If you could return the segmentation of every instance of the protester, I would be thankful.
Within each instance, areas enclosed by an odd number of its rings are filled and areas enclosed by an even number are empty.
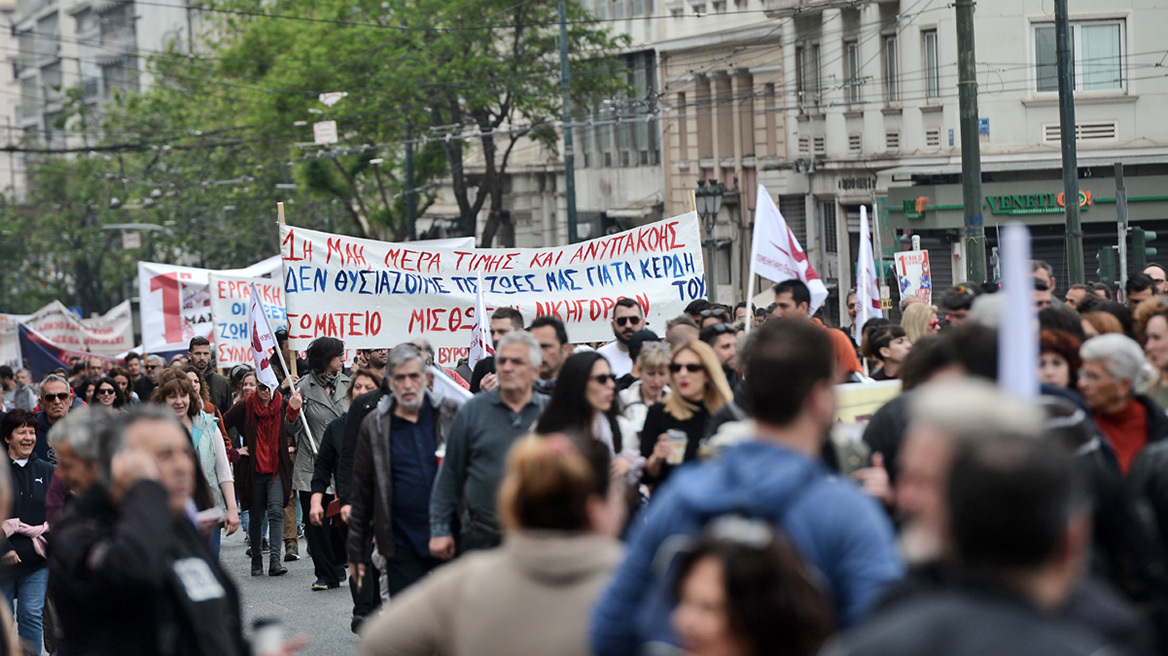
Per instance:
[[[37,442],[35,415],[28,411],[17,409],[7,413],[0,422],[0,432],[7,449],[13,503],[11,512],[3,523],[4,542],[0,549],[0,561],[4,567],[4,579],[0,585],[10,609],[15,613],[20,639],[36,649],[28,653],[39,654],[43,634],[42,615],[49,575],[46,557],[48,525],[46,514],[46,497],[55,469],[53,465],[37,457],[33,450]]]
[[[433,395],[425,386],[424,356],[411,344],[395,347],[390,353],[388,364],[390,393],[382,396],[376,408],[363,422],[359,432],[350,493],[349,531],[347,538],[347,558],[352,576],[358,581],[365,577],[370,541],[373,537],[378,556],[373,560],[384,576],[383,599],[392,598],[425,576],[443,561],[431,550],[431,493],[439,468],[438,454],[446,445],[459,406],[456,400]],[[501,373],[509,372],[511,365],[500,362]],[[510,357],[497,350],[497,358]],[[484,396],[502,392],[488,391]],[[503,384],[510,388],[510,378]]]
[[[632,369],[633,363],[628,348],[629,340],[635,332],[645,327],[643,309],[637,301],[626,297],[617,300],[612,310],[611,328],[615,339],[596,350],[606,358],[612,368],[613,374],[620,378],[628,374]]]
[[[544,315],[535,318],[529,326],[528,332],[532,334],[540,344],[542,361],[539,372],[539,376],[534,385],[536,391],[550,396],[554,389],[562,367],[566,359],[571,355],[572,346],[569,342],[566,329],[562,321],[554,317]]]
[[[124,363],[124,367],[129,374],[131,387],[135,386],[138,380],[144,376],[143,369],[143,359],[141,355],[136,352],[132,351],[125,356]]]
[[[586,641],[588,612],[620,557],[620,547],[615,538],[623,524],[622,489],[609,475],[609,451],[595,441],[582,440],[577,444],[560,434],[540,438],[530,437],[517,441],[506,458],[506,476],[499,490],[499,505],[506,537],[499,549],[472,554],[438,570],[393,601],[384,615],[370,623],[362,633],[360,652],[364,656],[396,655],[401,656],[521,656],[551,654],[566,656],[591,654]]]
[[[365,367],[374,373],[378,374],[379,378],[383,378],[386,372],[389,350],[388,348],[377,348],[364,350],[366,361]]]
[[[0,368],[0,389],[2,389],[2,405],[9,410],[17,409],[32,411],[37,405],[36,393],[27,385],[18,381],[12,368],[3,364]]]
[[[1040,337],[1039,381],[1044,384],[1073,391],[1077,390],[1079,373],[1082,362],[1079,355],[1081,343],[1075,336],[1059,330],[1041,330]]]
[[[224,514],[223,522],[227,535],[232,535],[239,526],[239,516],[237,507],[233,472],[226,452],[224,440],[214,416],[202,410],[200,400],[189,380],[181,372],[176,375],[160,378],[160,383],[150,402],[168,406],[189,433],[201,472],[210,485],[214,503]],[[221,536],[218,527],[212,531],[210,544],[213,555],[218,559]]]
[[[846,637],[838,648],[826,650],[828,654],[944,655],[949,654],[1108,654],[1105,642],[1081,623],[1056,618],[1054,614],[1073,595],[1088,555],[1089,506],[1079,473],[1062,447],[1028,434],[1006,433],[961,442],[955,448],[943,498],[948,510],[948,535],[954,546],[956,581],[910,595]]]
[[[731,399],[732,394],[713,351],[704,342],[692,342],[673,347],[669,366],[671,393],[662,401],[649,408],[640,436],[640,455],[646,459],[643,480],[648,485],[659,485],[665,481],[675,466],[698,459],[700,442],[706,435],[707,421]]]
[[[911,345],[925,335],[937,332],[939,328],[939,323],[937,319],[937,307],[922,303],[910,305],[903,313],[901,325],[906,330],[906,336]]]
[[[314,526],[327,527],[331,526],[337,529],[330,534],[340,539],[340,544],[334,547],[335,553],[346,554],[344,521],[339,513],[339,505],[334,502],[334,479],[343,442],[346,417],[342,416],[330,423],[321,439],[320,448],[314,466],[311,503],[308,520]],[[357,577],[350,579],[350,590],[354,606],[350,629],[356,633],[366,617],[375,611],[380,602],[377,576],[371,576],[369,580],[362,581]],[[381,375],[371,369],[362,369],[352,373],[348,395],[351,402],[354,397],[377,389],[382,380]],[[364,562],[368,571],[375,574],[367,553]],[[344,581],[345,577],[342,571],[338,584]],[[367,552],[371,540],[366,541]],[[321,589],[314,585],[313,590]]]
[[[545,435],[568,432],[585,435],[604,444],[614,456],[613,475],[628,476],[631,483],[637,483],[645,460],[639,454],[640,446],[636,432],[631,424],[619,411],[615,389],[615,380],[606,359],[597,352],[572,354],[564,363],[559,382],[535,425],[534,432]]]
[[[810,319],[813,324],[826,331],[833,344],[836,355],[837,382],[846,382],[855,374],[862,373],[862,367],[856,354],[855,347],[846,335],[826,327],[820,319],[810,317],[811,294],[806,284],[797,279],[790,279],[774,285],[775,305],[774,318],[787,318]]]
[[[734,306],[733,317],[733,322],[737,324],[745,324],[753,315],[753,306],[744,301],[740,301]],[[854,313],[850,309],[849,312],[854,322]]]
[[[310,344],[307,350],[309,373],[298,380],[295,387],[303,399],[303,415],[307,422],[307,433],[304,420],[288,423],[289,434],[295,438],[296,450],[293,472],[293,490],[297,493],[302,513],[307,517],[311,507],[313,469],[320,442],[330,423],[348,412],[350,378],[343,373],[344,342],[333,337],[319,337]],[[335,553],[333,546],[343,544],[339,537],[331,535],[332,527],[317,526],[309,523],[304,530],[309,552],[313,561],[316,577],[313,589],[338,587],[345,560],[343,553]]]
[[[1122,472],[1127,474],[1135,457],[1147,444],[1168,438],[1168,418],[1159,406],[1147,396],[1137,393],[1143,382],[1144,352],[1135,341],[1122,335],[1108,334],[1092,338],[1083,343],[1080,353],[1083,364],[1078,386],[1088,407],[1093,411],[1095,422],[1115,452]]]
[[[668,343],[655,341],[642,344],[634,368],[640,373],[640,377],[628,387],[618,393],[623,413],[638,436],[638,440],[650,407],[664,399],[670,392],[668,385],[668,367],[671,361],[671,351]]]
[[[55,463],[55,459],[47,441],[47,435],[52,426],[61,419],[72,409],[74,397],[73,391],[64,378],[51,374],[43,379],[41,385],[40,410],[37,414],[37,443],[34,451],[39,459]]]
[[[1151,277],[1143,273],[1133,273],[1128,278],[1125,285],[1125,298],[1128,309],[1133,312],[1140,303],[1151,298],[1155,292],[1155,283]]]
[[[1039,312],[1052,307],[1052,302],[1055,300],[1053,296],[1052,291],[1045,283],[1038,279],[1034,279],[1032,295],[1035,311]]]
[[[227,411],[231,406],[231,386],[229,380],[214,369],[210,341],[205,337],[197,336],[192,338],[189,342],[186,365],[192,366],[203,378],[206,384],[209,399],[220,414]]]
[[[665,336],[665,340],[671,347],[690,342],[699,339],[700,332],[695,321],[686,315],[681,315],[667,322],[667,327]]]
[[[255,391],[257,384],[255,371],[252,367],[245,365],[238,365],[232,370],[230,379],[233,390],[233,405],[239,401],[245,399],[250,393]]]
[[[0,605],[0,653],[4,656],[21,656],[25,651],[20,643],[20,638],[17,633],[17,629],[11,613],[6,605]],[[0,467],[0,522],[7,521],[12,504],[12,496],[11,492],[12,486],[8,471]]]
[[[507,306],[503,306],[495,310],[490,317],[489,328],[492,343],[497,349],[499,341],[506,335],[512,332],[523,331],[524,327],[524,321],[522,315],[515,309]],[[470,381],[470,390],[473,394],[493,389],[497,386],[498,382],[495,367],[494,357],[488,356],[479,361],[473,371]]]
[[[269,558],[269,576],[284,575],[288,571],[280,562],[280,542],[278,537],[284,534],[284,517],[283,508],[292,495],[292,463],[290,455],[290,441],[284,420],[296,421],[304,400],[298,390],[286,401],[279,391],[273,391],[265,384],[259,383],[253,393],[235,403],[224,416],[224,425],[228,428],[236,428],[244,444],[238,450],[241,457],[236,467],[240,502],[244,510],[250,511],[248,535],[252,545],[248,552],[251,559],[251,576],[263,575],[263,553],[261,548],[264,514],[266,509],[270,537]]]
[[[539,343],[529,333],[517,331],[505,335],[496,345],[498,386],[467,401],[459,410],[450,427],[445,455],[436,477],[430,502],[430,553],[436,557],[450,560],[455,554],[453,523],[456,508],[463,508],[461,546],[462,551],[498,546],[501,538],[495,503],[505,454],[513,442],[533,424],[547,402],[547,397],[533,391],[532,385],[541,362]]]
[[[835,420],[835,357],[833,341],[821,329],[804,320],[770,320],[752,334],[757,341],[746,350],[744,396],[756,425],[757,439],[729,447],[715,461],[677,471],[672,481],[656,493],[643,522],[631,535],[628,554],[595,609],[590,645],[598,656],[635,653],[648,642],[678,643],[669,623],[668,581],[653,563],[662,546],[677,536],[697,536],[706,522],[722,514],[738,514],[765,519],[781,529],[828,583],[836,617],[843,627],[862,621],[888,583],[902,576],[902,569],[887,514],[851,483],[832,476],[818,460],[824,436]],[[757,375],[753,372],[776,372],[782,375]]]
[[[712,305],[712,306],[700,312],[697,319],[698,326],[700,330],[716,324],[723,323],[733,324],[729,310],[724,307],[719,305]]]
[[[104,406],[112,410],[119,410],[126,404],[120,386],[110,378],[105,378],[98,382],[94,396],[96,400],[96,404]]]
[[[252,653],[243,636],[238,593],[187,515],[195,488],[196,468],[191,445],[171,412],[148,404],[131,409],[116,426],[101,432],[98,448],[99,482],[86,489],[62,515],[50,536],[50,595],[56,606],[62,629],[60,654],[213,654],[232,656]],[[283,646],[282,654],[291,654],[304,640]]]
[[[684,653],[752,656],[813,656],[829,635],[834,625],[831,607],[799,554],[766,521],[730,516],[713,520],[696,542],[681,555],[672,592],[677,605],[672,615],[672,622]]]
[[[117,366],[113,366],[109,371],[108,378],[114,381],[118,387],[123,401],[123,405],[128,405],[140,402],[132,386],[132,379],[127,369]]]
[[[1078,309],[1079,304],[1083,298],[1089,295],[1094,295],[1095,293],[1091,286],[1084,284],[1075,284],[1070,286],[1064,298],[1064,304],[1073,309]]]
[[[1154,294],[1161,294],[1168,293],[1168,281],[1166,281],[1166,276],[1165,269],[1161,266],[1157,264],[1150,264],[1144,269],[1142,273],[1149,276],[1152,280],[1154,285]]]
[[[165,362],[162,357],[154,354],[145,356],[143,364],[143,375],[134,381],[134,390],[137,394],[139,399],[146,400],[150,399],[156,386],[158,378],[165,366]]]
[[[82,377],[75,383],[72,386],[74,398],[78,399],[86,405],[90,405],[94,403],[93,396],[97,380],[86,377]]]
[[[1090,338],[1105,334],[1123,334],[1123,328],[1121,322],[1114,316],[1108,312],[1100,311],[1092,311],[1090,312],[1084,312],[1081,316],[1082,328],[1086,338]]]
[[[871,378],[876,381],[893,380],[900,378],[904,362],[913,347],[912,343],[908,340],[905,329],[901,326],[893,325],[878,326],[865,335],[866,350],[863,354],[868,357],[879,361],[881,366],[871,374]]]
[[[1168,407],[1168,299],[1158,297],[1140,304],[1134,315],[1136,337],[1143,347],[1148,361],[1155,369],[1155,375],[1145,392],[1162,408]]]
[[[736,350],[738,329],[731,323],[717,323],[708,325],[701,330],[700,340],[710,346],[722,368],[729,386],[733,387],[737,382],[738,377],[737,372]]]
[[[968,321],[973,302],[977,295],[977,291],[973,287],[963,284],[952,286],[941,295],[938,303],[939,309],[945,313],[945,320],[948,326],[955,327],[963,325]]]

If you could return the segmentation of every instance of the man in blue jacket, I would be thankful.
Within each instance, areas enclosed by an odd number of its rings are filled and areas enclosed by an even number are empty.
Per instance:
[[[771,520],[789,536],[807,562],[819,571],[830,590],[839,624],[846,627],[864,618],[887,585],[904,575],[888,516],[852,482],[833,476],[818,458],[823,438],[834,421],[836,402],[833,386],[835,350],[825,331],[805,321],[777,319],[762,325],[743,361],[746,371],[743,395],[757,427],[757,440],[732,447],[714,462],[679,469],[654,497],[643,525],[633,532],[627,556],[594,611],[591,645],[597,656],[639,653],[648,643],[678,644],[669,623],[672,567],[665,571],[679,538],[696,536],[706,522],[717,516],[734,513]]]

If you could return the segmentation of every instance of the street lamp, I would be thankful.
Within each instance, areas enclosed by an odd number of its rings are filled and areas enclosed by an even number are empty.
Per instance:
[[[714,229],[717,216],[721,208],[724,194],[724,186],[718,181],[710,181],[707,187],[707,180],[699,180],[695,196],[696,209],[699,215],[703,217],[706,237],[705,242],[707,254],[707,282],[710,292],[708,296],[711,301],[715,300],[716,293],[715,266],[714,260],[716,243],[714,237]]]

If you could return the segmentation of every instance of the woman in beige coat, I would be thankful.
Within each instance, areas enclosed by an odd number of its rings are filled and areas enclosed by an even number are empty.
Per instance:
[[[359,652],[364,656],[473,656],[589,655],[586,636],[591,607],[622,555],[616,536],[624,522],[622,485],[610,478],[608,449],[596,440],[572,440],[562,435],[522,438],[510,451],[506,476],[500,488],[499,505],[506,536],[501,548],[473,553],[439,569],[392,601],[383,616],[366,624]]]

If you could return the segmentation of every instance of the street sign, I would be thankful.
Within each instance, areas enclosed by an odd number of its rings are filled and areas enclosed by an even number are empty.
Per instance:
[[[129,250],[138,249],[142,247],[141,238],[141,233],[134,231],[124,231],[122,234],[122,244],[123,250]]]
[[[315,144],[326,145],[336,143],[338,140],[336,121],[321,121],[313,124],[314,140]]]

